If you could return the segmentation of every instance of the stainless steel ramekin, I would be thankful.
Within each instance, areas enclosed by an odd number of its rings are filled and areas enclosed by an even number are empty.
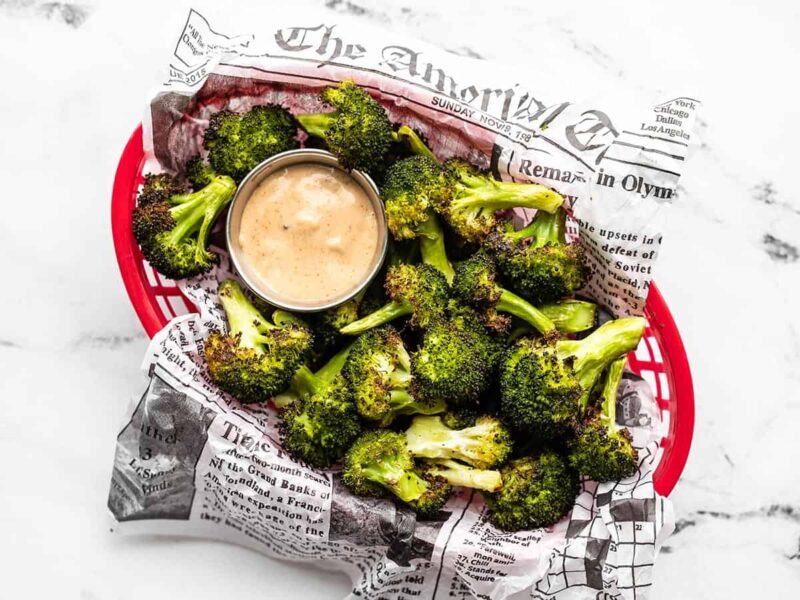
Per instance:
[[[334,155],[326,151],[315,149],[299,149],[278,154],[266,160],[253,169],[242,181],[230,205],[226,227],[227,246],[234,268],[243,281],[252,292],[275,307],[294,312],[316,312],[337,306],[351,299],[369,284],[382,267],[387,251],[388,233],[384,208],[377,186],[369,176],[359,171],[345,171]],[[365,279],[343,296],[317,305],[307,303],[298,305],[281,298],[270,290],[260,287],[241,256],[241,249],[238,242],[239,229],[243,211],[253,192],[266,177],[278,170],[300,163],[306,164],[313,163],[335,168],[348,174],[366,193],[375,211],[378,221],[378,249]]]

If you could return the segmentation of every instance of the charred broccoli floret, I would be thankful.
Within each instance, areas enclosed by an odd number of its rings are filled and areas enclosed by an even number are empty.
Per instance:
[[[541,333],[546,334],[553,332],[556,328],[554,322],[541,311],[509,290],[502,288],[497,282],[497,271],[494,259],[486,252],[481,250],[466,260],[458,263],[453,284],[453,294],[465,303],[471,304],[484,311],[484,316],[487,326],[496,331],[506,331],[510,324],[510,318],[505,318],[496,313],[508,313],[528,323]]]
[[[217,173],[229,176],[239,182],[257,165],[273,155],[297,148],[297,125],[292,116],[286,109],[276,105],[255,106],[246,113],[235,113],[227,110],[216,113],[210,118],[208,127],[204,135],[204,146],[208,151],[208,160],[212,169]]]
[[[292,379],[292,389],[297,396],[283,413],[282,434],[284,448],[291,454],[316,467],[328,467],[342,457],[361,430],[357,412],[347,385],[340,373],[348,354],[349,348],[340,352],[314,374],[307,366],[301,366]]]
[[[382,427],[388,426],[397,415],[426,414],[436,414],[446,410],[446,404],[440,399],[425,399],[417,397],[414,391],[413,380],[409,355],[398,332],[390,326],[386,326],[368,331],[354,342],[343,371],[344,375],[348,382],[359,414],[364,418]]]
[[[442,315],[448,299],[449,287],[443,275],[434,267],[424,264],[417,265],[401,264],[389,268],[384,285],[390,302],[366,316],[342,328],[340,332],[347,335],[355,335],[384,324],[401,317],[410,315],[412,326],[419,328],[423,328]]]
[[[277,324],[270,323],[252,304],[236,281],[227,279],[219,285],[219,297],[228,321],[228,334],[213,331],[205,344],[204,351],[210,376],[219,387],[243,403],[263,402],[286,387],[306,356],[311,346],[312,336],[308,329],[293,322]]]
[[[185,175],[195,191],[207,185],[212,181],[216,174],[212,167],[203,160],[199,155],[187,161],[185,168]]]
[[[565,230],[566,212],[560,208],[555,214],[539,211],[529,226],[517,231],[509,230],[492,232],[486,243],[494,255],[501,273],[509,285],[521,296],[536,305],[557,301],[583,287],[588,275],[588,270],[585,265],[583,248],[578,244],[566,244]]]
[[[567,514],[572,508],[579,489],[578,476],[569,467],[564,459],[552,451],[547,451],[537,457],[525,457],[510,461],[501,471],[503,486],[497,493],[483,495],[490,510],[489,518],[494,525],[503,530],[515,531],[549,526],[557,522]]]
[[[491,492],[498,491],[502,486],[502,477],[500,472],[496,470],[482,469],[475,468],[455,460],[447,459],[425,460],[426,472],[444,479],[452,486],[461,486]]]
[[[432,459],[457,459],[479,469],[488,469],[503,464],[510,454],[512,447],[512,439],[509,430],[497,419],[487,415],[479,416],[473,426],[455,430],[447,427],[438,416],[416,416],[405,434],[408,448],[413,457]]]
[[[501,411],[507,421],[516,427],[542,437],[551,439],[570,433],[577,424],[581,409],[585,405],[591,391],[602,372],[610,363],[636,348],[644,331],[645,321],[637,316],[607,322],[583,340],[562,340],[521,338],[507,351],[502,361],[500,378],[501,400]]]
[[[438,201],[434,207],[444,218],[447,223],[464,239],[475,242],[480,241],[497,227],[496,211],[521,207],[553,212],[563,203],[563,197],[551,189],[538,184],[504,182],[495,180],[490,174],[479,169],[467,161],[456,159],[451,159],[445,163],[444,168],[449,185],[449,193],[438,196]]]
[[[443,232],[433,208],[435,204],[440,203],[449,192],[447,179],[441,166],[431,158],[419,155],[404,159],[395,163],[388,169],[382,190],[386,210],[388,227],[396,240],[418,239],[423,262],[432,265],[441,271],[450,283],[453,277],[453,268],[446,254]]]
[[[357,439],[345,456],[342,477],[344,483],[354,494],[381,497],[388,491],[410,506],[421,516],[431,516],[436,514],[446,502],[451,492],[451,486],[442,478],[418,471],[406,446],[405,438],[402,434],[380,429],[367,432]]]
[[[392,125],[383,107],[364,90],[351,81],[344,81],[337,86],[325,89],[320,96],[322,101],[336,109],[332,112],[296,115],[296,117],[302,128],[310,135],[322,138],[331,152],[336,155],[342,165],[349,169],[359,169],[371,174],[381,173],[384,166],[384,159],[390,148],[393,138]]]
[[[491,337],[483,326],[478,315],[469,308],[450,302],[447,308],[446,318],[436,319],[425,329],[420,347],[412,356],[412,368],[419,392],[425,397],[444,398],[448,405],[461,406],[475,402],[490,384],[490,376],[496,364],[500,347],[496,340]]]
[[[599,482],[618,480],[632,476],[637,471],[638,461],[638,453],[632,444],[632,438],[628,430],[617,426],[615,421],[617,392],[624,370],[626,359],[621,357],[609,366],[602,390],[602,404],[599,411],[591,410],[578,429],[578,433],[572,443],[569,458],[571,466],[581,474]]]
[[[146,175],[141,189],[137,197],[137,206],[144,206],[150,204],[167,203],[172,204],[172,197],[176,196],[180,198],[184,191],[175,179],[170,175],[165,173],[159,174],[150,174]]]
[[[193,193],[167,196],[171,188],[166,177],[161,176],[156,180],[152,180],[143,187],[139,202],[132,215],[132,227],[134,235],[146,260],[160,273],[172,279],[183,279],[209,271],[217,260],[217,255],[207,249],[208,237],[214,222],[236,192],[236,184],[230,177],[217,176],[205,187]]]

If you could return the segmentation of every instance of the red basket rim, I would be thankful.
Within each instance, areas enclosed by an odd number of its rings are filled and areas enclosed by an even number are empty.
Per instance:
[[[655,490],[665,496],[670,494],[680,477],[689,455],[694,429],[694,394],[691,373],[683,343],[673,318],[661,293],[653,281],[650,288],[645,309],[653,335],[657,338],[663,355],[670,391],[670,422],[667,437],[669,441],[653,476]],[[138,183],[138,179],[144,159],[142,129],[140,124],[128,140],[119,162],[113,186],[111,209],[111,224],[116,256],[122,278],[131,303],[147,334],[152,338],[166,323],[156,301],[152,286],[148,286],[139,249],[132,235],[130,212]]]

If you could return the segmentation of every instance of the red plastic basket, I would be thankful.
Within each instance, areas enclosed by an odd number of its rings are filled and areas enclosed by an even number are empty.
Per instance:
[[[662,441],[658,466],[654,474],[654,486],[661,495],[669,495],[677,482],[688,458],[694,427],[694,396],[690,370],[680,335],[666,304],[657,287],[652,283],[644,314],[648,322],[643,344],[629,356],[629,367],[650,383],[655,394],[667,432]],[[130,300],[147,334],[151,337],[174,317],[194,311],[194,307],[173,282],[160,276],[144,260],[132,234],[130,216],[136,200],[137,190],[143,179],[142,172],[145,160],[143,151],[142,130],[140,125],[130,138],[120,159],[114,183],[111,208],[112,230],[118,264]]]

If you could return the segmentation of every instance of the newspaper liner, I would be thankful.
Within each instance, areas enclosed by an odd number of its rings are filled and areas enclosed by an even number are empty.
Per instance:
[[[118,531],[208,537],[238,543],[279,558],[301,560],[348,573],[354,583],[351,597],[559,598],[645,598],[651,585],[655,555],[675,526],[670,502],[656,494],[651,483],[662,432],[652,391],[645,382],[628,372],[620,391],[618,415],[635,414],[627,421],[640,452],[640,471],[627,481],[601,484],[585,480],[571,515],[549,529],[512,533],[498,531],[487,520],[482,496],[466,490],[454,495],[436,519],[418,522],[413,512],[388,500],[355,497],[343,487],[336,471],[314,470],[288,457],[279,446],[278,415],[266,404],[244,408],[208,380],[201,349],[210,329],[225,327],[224,316],[217,301],[217,282],[231,275],[224,252],[222,264],[207,276],[183,282],[181,288],[201,312],[176,318],[153,338],[142,367],[149,381],[119,436],[108,503]],[[566,195],[575,220],[571,231],[587,249],[594,273],[584,292],[618,316],[641,313],[660,241],[659,212],[674,197],[679,175],[694,139],[692,132],[698,101],[678,97],[628,117],[568,102],[548,104],[515,81],[516,74],[499,66],[465,59],[384,32],[368,31],[339,19],[319,25],[270,25],[261,39],[250,36],[231,37],[215,32],[201,14],[190,11],[171,63],[169,79],[153,96],[145,124],[145,149],[151,170],[176,169],[201,150],[202,131],[210,114],[222,108],[241,109],[274,101],[297,111],[319,110],[318,89],[347,77],[368,88],[385,105],[393,121],[404,122],[423,132],[438,157],[465,156],[507,180],[547,183]]]

